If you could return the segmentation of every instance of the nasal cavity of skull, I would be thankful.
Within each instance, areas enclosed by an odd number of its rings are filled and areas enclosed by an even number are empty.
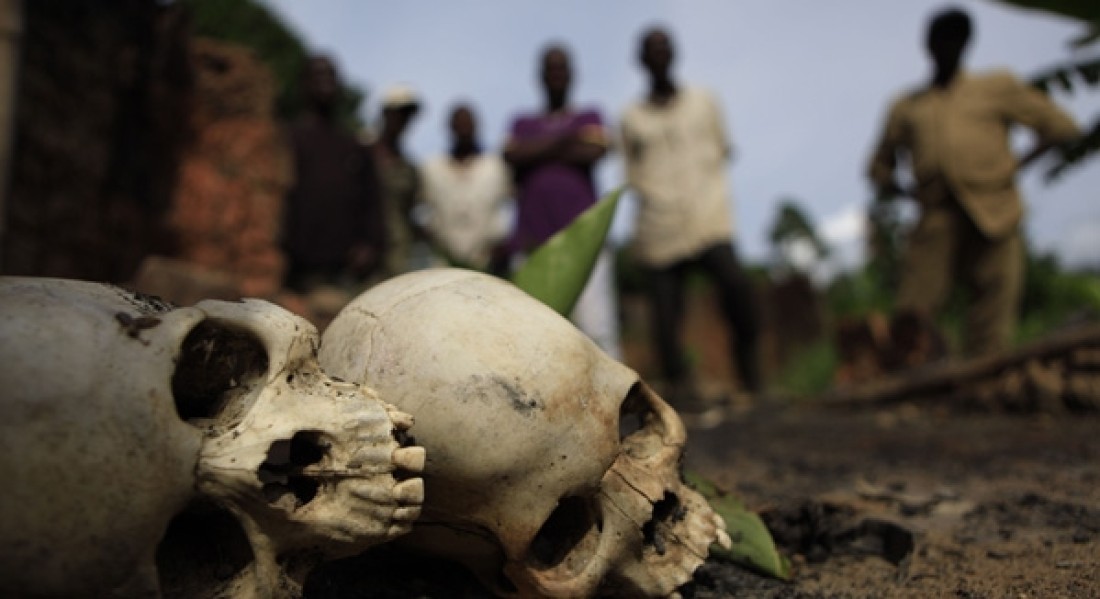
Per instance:
[[[590,499],[576,496],[562,498],[555,509],[541,527],[529,546],[528,564],[542,571],[562,567],[571,572],[580,572],[591,558],[597,548],[599,533],[602,529],[597,510]]]
[[[198,324],[184,339],[171,381],[171,387],[178,415],[184,420],[212,418],[221,414],[233,399],[248,391],[254,382],[268,370],[268,356],[260,340],[251,333],[215,321],[207,320]]]
[[[652,547],[658,555],[665,555],[671,531],[675,524],[683,520],[686,516],[686,509],[681,504],[680,500],[674,493],[666,491],[662,499],[654,503],[651,518],[642,526],[643,539],[646,546]]]
[[[619,438],[621,443],[629,437],[645,429],[649,418],[653,413],[651,405],[644,396],[640,383],[635,383],[620,406],[619,417]]]
[[[309,503],[317,495],[320,485],[319,478],[310,470],[316,468],[325,458],[330,445],[323,439],[323,433],[316,431],[299,431],[291,439],[275,441],[270,447],[265,461],[260,467],[258,473],[265,499],[272,505],[291,511]]]

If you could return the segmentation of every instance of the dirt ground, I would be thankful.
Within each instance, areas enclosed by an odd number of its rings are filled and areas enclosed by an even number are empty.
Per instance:
[[[1014,413],[1007,397],[991,410],[974,412],[975,402],[918,397],[901,404],[822,405],[821,400],[742,400],[702,416],[684,414],[690,437],[685,463],[743,498],[751,509],[760,512],[783,552],[793,563],[793,580],[782,583],[712,561],[697,572],[695,585],[684,593],[698,597],[822,598],[935,597],[987,598],[1100,597],[1100,412]],[[687,343],[701,355],[698,371],[720,389],[729,385],[724,335],[715,334],[715,312],[706,298],[696,298],[685,324]],[[628,362],[652,379],[654,363],[644,343],[628,343]]]
[[[753,509],[760,511],[784,553],[792,559],[794,574],[791,583],[780,583],[709,564],[697,574],[698,597],[1100,597],[1100,419],[963,413],[911,403],[888,407],[845,408],[767,403],[725,410],[720,422],[688,416],[692,428],[686,464],[741,495]]]

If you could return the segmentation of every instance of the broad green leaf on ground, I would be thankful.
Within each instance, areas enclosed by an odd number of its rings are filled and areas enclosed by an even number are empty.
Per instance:
[[[568,316],[572,310],[591,273],[610,227],[618,202],[623,190],[619,188],[607,195],[579,216],[566,228],[560,231],[535,250],[511,278],[515,285],[564,316]]]
[[[713,483],[695,472],[685,471],[685,481],[704,497],[725,522],[732,542],[732,548],[727,550],[715,544],[710,547],[711,554],[718,556],[761,573],[785,580],[790,578],[790,562],[778,552],[770,533],[758,515],[746,509],[743,503],[732,495],[720,489]]]

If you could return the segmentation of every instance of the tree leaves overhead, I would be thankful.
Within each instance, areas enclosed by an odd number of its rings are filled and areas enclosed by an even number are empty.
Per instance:
[[[769,234],[769,238],[779,259],[784,262],[784,266],[797,269],[796,265],[792,264],[789,248],[798,244],[805,244],[814,251],[814,261],[820,260],[829,256],[830,250],[818,234],[811,220],[806,214],[797,200],[793,198],[785,198],[781,201],[776,217]]]
[[[1074,92],[1082,82],[1088,87],[1095,88],[1100,84],[1100,55],[1083,59],[1060,64],[1040,72],[1031,78],[1031,83],[1043,91],[1049,91],[1052,86],[1056,86],[1067,92]]]
[[[1100,25],[1100,3],[1095,0],[998,0],[1002,3],[1014,5],[1018,7],[1044,11],[1079,20],[1092,25],[1093,29]]]
[[[194,35],[240,44],[249,48],[271,69],[278,86],[277,108],[279,116],[289,120],[298,115],[303,107],[299,83],[310,52],[306,45],[275,13],[253,0],[183,0],[182,4],[190,19]],[[362,126],[357,113],[364,96],[363,91],[345,82],[342,87],[339,111],[341,121],[354,131]]]
[[[774,244],[798,240],[804,240],[811,244],[821,257],[828,255],[829,250],[819,236],[810,219],[797,201],[792,198],[784,198],[781,202],[775,222],[770,232],[770,241]]]
[[[1097,117],[1090,127],[1086,129],[1081,137],[1059,148],[1060,158],[1044,173],[1048,181],[1056,180],[1068,169],[1078,165],[1086,159],[1095,156],[1100,150],[1100,117]]]
[[[533,252],[511,279],[515,285],[564,316],[569,316],[590,275],[611,225],[618,202],[623,190],[619,188],[606,196],[575,219],[570,225],[553,236]]]
[[[1079,20],[1089,28],[1085,34],[1071,41],[1071,46],[1080,48],[1100,42],[1100,0],[997,0],[1002,3],[1028,9],[1038,10]],[[1031,83],[1045,92],[1057,87],[1066,92],[1077,92],[1083,84],[1095,93],[1095,88],[1100,87],[1100,56],[1094,55],[1089,57],[1071,60],[1040,72],[1031,78]],[[1054,181],[1067,170],[1100,153],[1100,117],[1096,117],[1090,128],[1086,128],[1080,138],[1058,148],[1053,165],[1046,171],[1045,176],[1048,181]]]
[[[1074,60],[1045,69],[1032,77],[1030,83],[1044,92],[1049,92],[1053,89],[1059,89],[1067,93],[1094,92],[1100,85],[1100,55]],[[1081,137],[1058,148],[1058,154],[1052,166],[1046,171],[1045,176],[1048,181],[1054,181],[1067,170],[1100,150],[1100,116],[1089,127],[1085,129]]]
[[[1080,36],[1070,41],[1070,45],[1074,47],[1083,47],[1100,41],[1100,3],[1096,0],[998,0],[999,2],[1016,6],[1022,8],[1046,12],[1082,21],[1087,27],[1086,31]]]

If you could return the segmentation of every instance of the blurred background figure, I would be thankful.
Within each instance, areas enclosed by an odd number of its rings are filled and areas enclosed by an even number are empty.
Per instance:
[[[681,327],[684,316],[684,286],[689,272],[700,268],[716,286],[730,331],[734,369],[746,391],[758,391],[760,387],[757,359],[757,334],[756,309],[752,286],[743,271],[731,241],[730,190],[725,166],[732,153],[718,101],[706,90],[678,85],[671,74],[674,52],[671,36],[664,29],[652,28],[641,37],[639,60],[649,79],[649,89],[645,97],[627,108],[621,123],[627,178],[640,200],[634,240],[635,255],[646,272],[652,306],[654,340],[671,397],[683,406],[698,398],[684,352]]]
[[[575,109],[568,103],[573,74],[570,57],[564,46],[552,45],[544,50],[540,58],[540,78],[546,102],[542,112],[522,114],[513,120],[504,156],[511,168],[517,189],[517,223],[510,242],[510,249],[521,256],[533,250],[563,228],[598,200],[592,169],[607,152],[607,137],[602,118],[596,109]],[[604,248],[571,316],[573,322],[615,360],[621,358],[611,251]]]
[[[954,7],[935,14],[928,28],[927,45],[933,68],[930,83],[894,101],[869,166],[869,175],[881,199],[910,194],[920,206],[920,220],[909,234],[896,309],[930,321],[944,306],[956,281],[970,290],[964,334],[964,348],[969,355],[981,355],[1007,348],[1014,334],[1023,280],[1024,256],[1020,231],[1024,208],[1015,181],[1016,173],[1058,143],[1068,141],[1079,135],[1075,122],[1045,95],[1004,70],[972,75],[962,68],[962,56],[971,37],[972,25],[968,14]],[[1033,149],[1021,157],[1014,156],[1008,135],[1013,125],[1025,125],[1038,136]],[[908,157],[916,187],[904,190],[894,177],[900,153]]]
[[[450,152],[428,161],[421,167],[422,197],[426,209],[427,232],[436,250],[451,264],[499,274],[506,265],[501,264],[501,243],[508,233],[507,215],[504,209],[511,196],[511,184],[507,167],[499,155],[483,151],[479,140],[477,118],[468,104],[460,104],[451,111],[448,127],[451,137]]]
[[[324,314],[330,312],[363,288],[378,269],[386,247],[384,220],[376,173],[368,149],[343,127],[336,117],[340,86],[335,64],[326,56],[315,56],[308,59],[303,80],[305,103],[304,111],[291,128],[290,136],[293,144],[295,181],[287,197],[284,242],[289,264],[287,285],[296,291],[312,296],[311,308]]]
[[[414,251],[416,267],[426,267],[426,249],[416,246],[423,236],[411,215],[420,195],[420,179],[417,167],[406,155],[403,144],[408,129],[420,110],[420,102],[413,89],[403,86],[393,86],[383,94],[380,129],[372,146],[375,163],[380,179],[389,245],[384,262],[385,276],[395,276],[414,268]]]

